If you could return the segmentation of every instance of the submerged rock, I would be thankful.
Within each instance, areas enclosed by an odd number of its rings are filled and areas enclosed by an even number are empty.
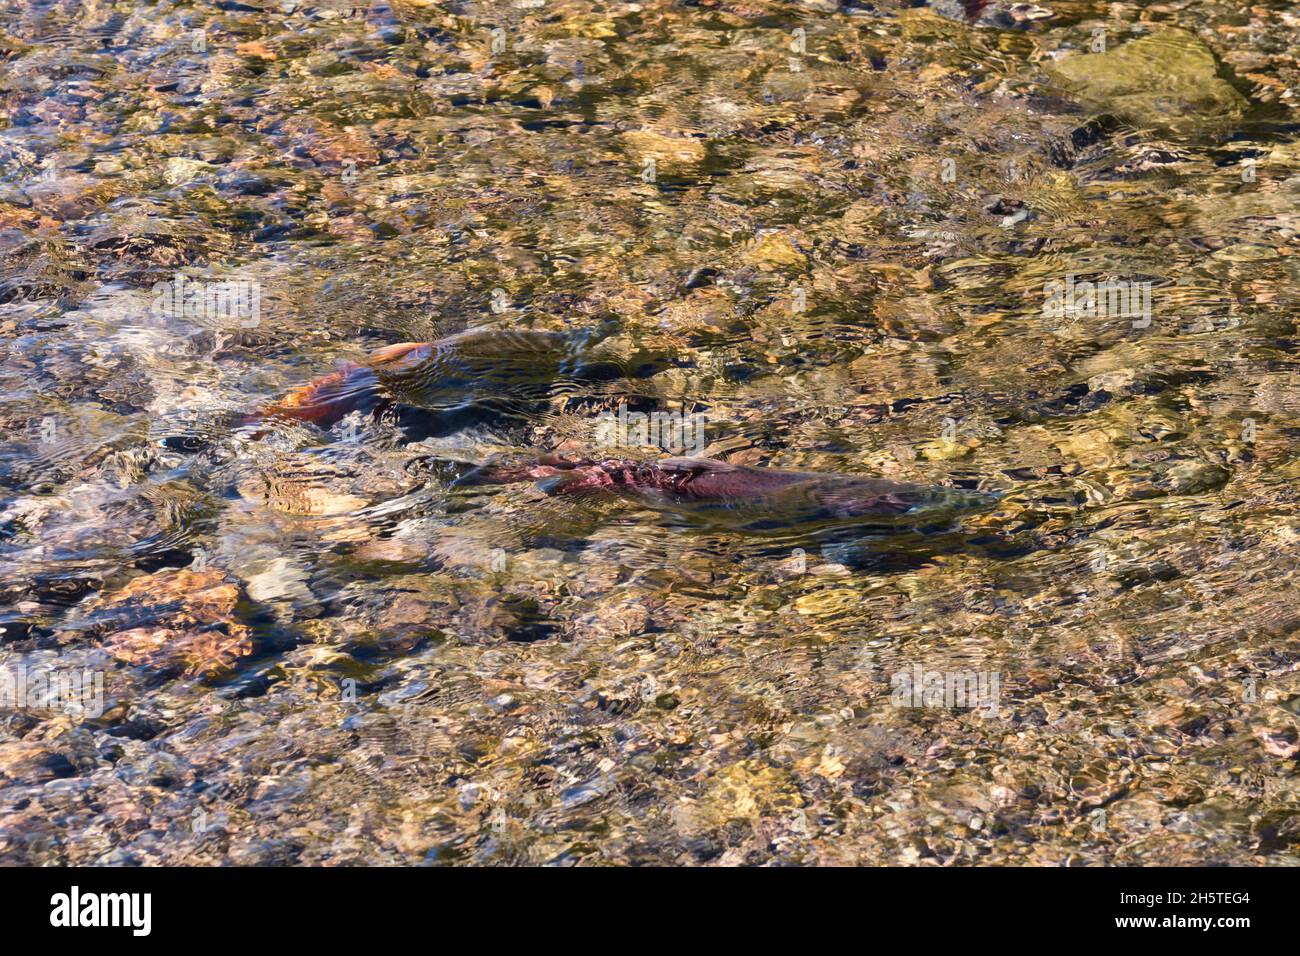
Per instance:
[[[937,13],[953,19],[964,20],[977,26],[1005,29],[1025,29],[1037,22],[1052,19],[1055,13],[1047,8],[1027,2],[990,2],[986,0],[930,0],[929,6]]]
[[[1103,52],[1069,57],[1049,68],[1085,105],[1097,112],[1111,114],[1134,125],[1187,135],[1226,126],[1242,117],[1248,103],[1230,84],[1218,77],[1218,64],[1212,51],[1192,33],[1171,28]]]
[[[103,645],[112,656],[122,662],[191,677],[214,677],[231,669],[240,660],[252,654],[255,646],[252,629],[237,617],[236,609],[242,598],[238,585],[227,579],[221,571],[167,570],[133,579],[121,589],[95,601],[90,616],[91,623],[103,622]]]

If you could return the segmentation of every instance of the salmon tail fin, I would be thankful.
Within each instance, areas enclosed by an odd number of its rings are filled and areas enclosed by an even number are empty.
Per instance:
[[[167,416],[168,420],[163,423],[166,433],[157,440],[160,446],[171,451],[192,454],[203,452],[220,444],[233,430],[244,426],[252,416],[229,412],[219,412],[214,414],[202,414],[196,417]]]
[[[621,325],[617,319],[611,317],[593,326],[566,334],[570,350],[577,355],[583,353],[619,332]]]

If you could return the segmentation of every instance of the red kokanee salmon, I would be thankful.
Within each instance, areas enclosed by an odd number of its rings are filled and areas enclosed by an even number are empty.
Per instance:
[[[832,473],[800,472],[732,464],[707,458],[671,458],[655,461],[608,460],[602,461],[543,458],[533,464],[509,466],[482,466],[458,480],[461,485],[509,483],[534,480],[542,490],[551,495],[608,494],[630,497],[652,506],[708,513],[712,518],[754,531],[810,522],[856,522],[868,519],[944,518],[992,507],[1001,498],[999,494]]]
[[[329,428],[355,410],[371,414],[396,403],[438,412],[463,407],[475,402],[532,402],[546,398],[561,379],[595,380],[623,375],[642,375],[656,366],[653,360],[639,366],[594,358],[587,348],[599,333],[584,338],[556,333],[494,329],[473,329],[428,342],[401,343],[378,348],[360,362],[347,362],[336,370],[295,388],[282,397],[239,419],[237,424],[248,425],[273,420],[292,420]]]

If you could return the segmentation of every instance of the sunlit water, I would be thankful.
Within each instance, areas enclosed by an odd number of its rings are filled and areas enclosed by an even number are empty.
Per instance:
[[[101,699],[0,701],[0,860],[11,863],[1239,863],[1296,863],[1297,645],[1297,234],[1300,17],[1286,4],[1045,2],[1043,19],[995,3],[972,23],[956,3],[453,3],[124,3],[7,3],[0,10],[0,595],[0,662],[8,675],[86,675]],[[788,469],[876,476],[1002,497],[961,519],[848,529],[694,514],[632,500],[546,494],[529,483],[461,487],[454,480],[476,464],[554,453],[641,458],[682,452]],[[423,383],[427,407],[348,417],[326,430],[280,420],[259,436],[238,417],[372,349],[475,329],[552,332],[582,359]],[[158,305],[178,274],[193,283],[243,282],[258,308],[193,312]],[[654,450],[610,429],[639,411],[704,422],[698,444]],[[1110,279],[1127,298],[1065,309],[1067,291]]]

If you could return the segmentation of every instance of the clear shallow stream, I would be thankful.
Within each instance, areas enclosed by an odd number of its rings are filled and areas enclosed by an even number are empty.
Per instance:
[[[1297,513],[1300,14],[1282,2],[991,4],[973,21],[956,2],[659,3],[250,3],[4,2],[0,12],[0,666],[8,676],[87,675],[95,700],[0,700],[0,863],[1295,864],[1300,847]],[[552,498],[527,484],[452,490],[446,463],[557,452],[655,458],[656,449],[606,446],[618,409],[704,416],[704,453],[739,463],[867,475],[1003,493],[998,507],[952,526],[826,542],[795,527],[759,536],[620,503]],[[629,374],[563,384],[523,407],[350,418],[327,431],[281,423],[255,440],[229,419],[375,348],[474,328],[602,335],[594,354]],[[159,309],[155,286],[177,277],[256,288],[256,315]],[[1147,290],[1150,314],[1047,306],[1066,279]],[[982,687],[977,707],[943,690]],[[938,674],[934,697],[906,688]]]

